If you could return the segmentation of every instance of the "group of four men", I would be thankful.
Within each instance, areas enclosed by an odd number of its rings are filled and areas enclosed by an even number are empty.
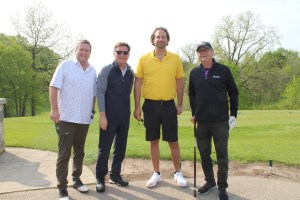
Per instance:
[[[109,182],[123,186],[127,186],[128,182],[121,177],[121,168],[122,162],[125,157],[130,119],[130,96],[133,86],[135,103],[134,116],[138,121],[143,121],[146,132],[146,141],[150,141],[150,152],[153,169],[152,177],[146,182],[146,187],[152,187],[162,180],[159,163],[160,157],[159,146],[161,131],[162,129],[162,140],[168,142],[174,167],[174,179],[180,187],[187,187],[187,182],[183,176],[180,167],[180,147],[178,141],[178,121],[177,116],[182,113],[182,108],[184,88],[184,76],[182,63],[179,56],[166,50],[171,37],[165,27],[157,27],[151,35],[150,40],[155,50],[140,57],[135,74],[127,62],[130,54],[130,46],[123,42],[117,43],[114,48],[114,62],[103,67],[97,77],[95,69],[88,62],[91,52],[91,44],[86,40],[79,41],[75,49],[76,59],[63,61],[57,68],[50,83],[49,91],[51,110],[50,117],[55,123],[58,136],[58,157],[56,166],[59,194],[60,199],[69,199],[67,189],[68,164],[73,146],[73,169],[72,173],[73,187],[82,192],[87,192],[88,188],[80,179],[84,155],[84,146],[90,122],[95,112],[95,103],[97,98],[100,118],[99,123],[100,128],[98,157],[96,165],[96,192],[105,192],[105,177],[108,173],[108,162],[111,146],[114,141],[114,148],[110,173]],[[226,191],[228,172],[228,146],[229,128],[234,125],[238,107],[238,91],[232,75],[229,68],[217,62],[213,59],[214,54],[212,46],[207,42],[201,42],[196,49],[201,65],[193,69],[190,74],[189,85],[189,94],[192,113],[192,122],[198,124],[196,138],[206,182],[198,191],[202,195],[219,186],[219,199],[229,199]],[[211,141],[213,137],[216,150],[218,165],[217,184],[215,180],[211,156]],[[230,99],[230,108],[228,108],[228,95]],[[141,96],[145,100],[141,106]]]

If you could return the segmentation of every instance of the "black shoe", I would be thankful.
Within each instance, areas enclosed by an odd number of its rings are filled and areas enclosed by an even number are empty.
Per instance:
[[[212,190],[216,188],[216,184],[212,185],[211,184],[206,182],[202,187],[198,189],[198,193],[201,194],[206,194]]]
[[[96,186],[96,191],[99,192],[105,192],[105,179],[103,178],[99,179],[97,179]]]
[[[219,200],[228,200],[228,195],[226,191],[226,188],[222,187],[218,189],[219,191]]]
[[[129,184],[125,179],[124,181],[120,175],[116,175],[112,174],[111,173],[109,183],[116,184],[120,186],[126,186]]]
[[[77,189],[79,192],[84,193],[88,192],[88,190],[89,190],[87,185],[83,184],[81,180],[79,179],[75,180],[72,181],[74,181],[73,186],[73,188]]]
[[[69,200],[68,191],[65,189],[61,189],[63,190],[59,190],[59,200]]]

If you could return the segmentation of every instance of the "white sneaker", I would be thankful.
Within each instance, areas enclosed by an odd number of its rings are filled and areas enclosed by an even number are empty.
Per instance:
[[[61,189],[63,190],[59,190],[59,200],[70,200],[70,198],[69,198],[67,189]]]
[[[182,187],[186,187],[187,186],[187,182],[184,178],[181,172],[176,172],[174,175],[174,180],[177,181],[177,184]]]
[[[79,179],[80,180],[76,180],[73,185],[73,188],[77,189],[78,191],[84,193],[88,192],[89,189],[87,185],[83,184],[81,180]]]
[[[69,200],[71,199],[67,196],[63,197],[60,197],[59,200]]]
[[[150,188],[156,185],[158,181],[159,182],[162,180],[161,175],[160,175],[156,172],[154,172],[151,178],[146,182],[146,186],[149,188]]]
[[[84,193],[88,192],[89,190],[88,186],[84,184],[76,189],[79,190],[77,191]]]

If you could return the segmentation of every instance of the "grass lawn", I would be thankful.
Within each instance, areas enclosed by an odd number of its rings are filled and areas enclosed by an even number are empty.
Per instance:
[[[274,163],[279,163],[291,166],[300,166],[300,111],[274,110],[241,110],[238,115],[237,122],[237,126],[230,132],[229,147],[229,159],[245,163],[258,162],[267,162],[272,159]],[[54,126],[49,117],[49,112],[47,111],[33,117],[4,118],[4,128],[5,146],[31,148],[44,150],[57,151],[57,136],[55,132]],[[127,149],[127,157],[149,158],[149,144],[145,140],[145,131],[143,125],[139,126],[136,120],[132,116]],[[179,116],[179,141],[181,148],[181,160],[193,160],[193,126],[190,121],[191,113],[187,111]],[[84,164],[91,164],[96,162],[97,154],[99,133],[98,122],[99,116],[96,114],[93,124],[90,127],[85,149],[86,153]],[[161,142],[160,146],[161,156],[162,159],[170,159],[170,155],[169,148],[166,142]],[[215,152],[213,148],[213,158],[215,161]]]

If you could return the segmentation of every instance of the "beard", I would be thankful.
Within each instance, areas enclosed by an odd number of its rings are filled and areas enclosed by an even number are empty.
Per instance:
[[[166,46],[169,44],[165,42],[157,42],[155,46],[159,49],[163,49],[167,47]]]

